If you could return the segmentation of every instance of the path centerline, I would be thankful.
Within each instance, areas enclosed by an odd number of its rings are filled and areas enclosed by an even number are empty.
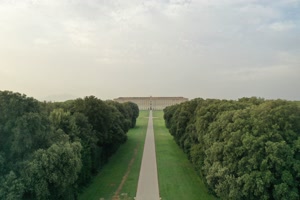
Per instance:
[[[159,200],[159,187],[158,183],[157,166],[156,160],[155,141],[154,135],[152,114],[152,110],[150,110],[147,131],[145,141],[142,161],[141,165],[139,178],[138,183],[136,198],[134,199],[139,200]]]

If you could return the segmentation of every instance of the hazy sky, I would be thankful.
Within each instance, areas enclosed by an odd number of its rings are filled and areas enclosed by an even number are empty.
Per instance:
[[[236,99],[245,96],[256,96],[266,98],[300,99],[300,0],[118,0],[0,0],[0,90],[9,90],[26,94],[41,100],[45,98],[56,100],[67,97],[83,97],[89,95],[94,95],[102,99],[110,99],[121,96],[175,96]]]

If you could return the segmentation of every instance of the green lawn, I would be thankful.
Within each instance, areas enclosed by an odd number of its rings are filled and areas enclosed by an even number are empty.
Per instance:
[[[118,150],[109,160],[109,161],[103,168],[100,172],[93,180],[90,186],[84,190],[82,194],[79,197],[80,200],[99,200],[100,198],[111,199],[114,195],[118,188],[124,176],[128,170],[128,166],[133,157],[135,158],[131,167],[130,166],[130,171],[119,194],[127,193],[129,197],[135,197],[140,169],[143,151],[144,143],[147,127],[149,111],[140,111],[139,118],[137,119],[137,123],[136,127],[128,132],[128,139],[126,143],[122,145]]]
[[[154,128],[156,147],[157,165],[158,169],[159,185],[160,195],[163,200],[206,200],[215,199],[212,195],[208,194],[207,190],[205,186],[199,177],[194,170],[191,164],[188,160],[186,156],[183,152],[177,145],[170,134],[165,126],[163,115],[163,111],[154,111],[153,114],[154,119],[153,120],[154,124]]]

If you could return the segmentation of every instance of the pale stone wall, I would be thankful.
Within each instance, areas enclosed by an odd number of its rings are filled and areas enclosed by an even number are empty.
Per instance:
[[[188,101],[188,99],[183,97],[120,97],[113,100],[116,101],[120,103],[128,102],[132,102],[137,104],[140,110],[163,110],[165,107],[181,103],[187,101]]]

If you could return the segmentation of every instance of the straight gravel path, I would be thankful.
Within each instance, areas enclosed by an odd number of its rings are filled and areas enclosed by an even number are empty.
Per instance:
[[[150,110],[149,117],[148,125],[145,142],[142,161],[139,178],[136,196],[135,200],[159,200],[159,188],[158,184],[157,165],[156,160],[155,143],[153,127],[152,110]]]

